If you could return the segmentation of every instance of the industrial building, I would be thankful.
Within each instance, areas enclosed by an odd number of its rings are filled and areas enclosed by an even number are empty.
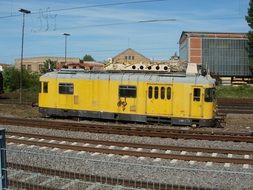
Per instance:
[[[248,45],[248,39],[246,33],[232,33],[210,32],[193,32],[183,31],[180,37],[179,44],[180,59],[184,60],[190,63],[195,63],[201,65],[209,70],[213,74],[220,77],[230,77],[233,81],[233,78],[237,77],[244,78],[248,78],[252,77],[252,73],[249,69],[248,57],[248,53],[247,49]]]

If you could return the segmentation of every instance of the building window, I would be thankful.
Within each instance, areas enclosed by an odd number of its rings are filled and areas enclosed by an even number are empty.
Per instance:
[[[48,93],[48,82],[43,82],[43,91],[44,93]]]
[[[127,56],[125,56],[125,60],[127,60]]]
[[[194,92],[193,95],[194,93],[193,97],[193,101],[200,101],[200,93],[201,95],[200,91],[201,93],[200,88],[194,88]]]
[[[42,71],[44,66],[43,64],[39,64],[39,71]]]
[[[158,99],[159,88],[156,86],[154,90],[154,98],[157,99]]]
[[[149,86],[148,91],[148,98],[151,99],[152,99],[152,95],[153,89],[151,86]]]
[[[161,95],[161,99],[164,99],[165,97],[165,88],[163,87],[161,87],[161,93],[160,91]]]
[[[134,60],[134,56],[132,56],[132,60]]]
[[[247,76],[251,75],[250,71],[248,68],[248,54],[247,50],[248,44],[246,39],[236,39],[230,38],[232,39],[203,39],[202,42],[202,65],[207,65],[209,70],[216,75],[229,76]]]
[[[167,87],[167,98],[168,100],[171,99],[171,87]]]
[[[23,70],[26,69],[26,65],[22,65],[22,68]]]
[[[130,86],[122,85],[120,86],[119,87],[119,97],[127,97],[136,98],[136,86]]]
[[[74,87],[72,83],[59,83],[59,94],[73,94],[74,92]]]
[[[31,71],[31,65],[29,65],[31,64],[27,65],[27,70],[30,71]]]
[[[131,56],[128,56],[128,59],[131,60]]]

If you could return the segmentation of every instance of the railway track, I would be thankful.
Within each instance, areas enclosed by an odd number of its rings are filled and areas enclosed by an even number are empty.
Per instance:
[[[111,155],[132,156],[142,158],[164,159],[177,160],[196,162],[196,161],[201,162],[228,163],[249,165],[253,165],[253,160],[249,157],[253,155],[253,151],[247,150],[231,150],[225,149],[207,148],[185,147],[171,146],[148,144],[132,143],[109,141],[83,139],[60,137],[44,135],[36,135],[23,133],[19,133],[7,132],[7,144],[21,144],[30,146],[46,147],[54,149],[69,150],[80,152],[98,153]],[[223,154],[223,156],[218,156],[218,154]],[[229,156],[225,158],[224,154]],[[236,155],[236,158],[231,156]],[[171,153],[172,150],[175,153]]]
[[[16,118],[0,117],[0,124],[5,125],[23,126],[27,127],[40,128],[60,130],[74,131],[94,133],[112,134],[119,135],[135,136],[156,137],[164,138],[183,139],[194,139],[198,140],[221,141],[229,141],[242,142],[253,143],[253,133],[242,133],[220,132],[216,132],[192,130],[188,130],[160,128],[136,127],[129,127],[125,125],[91,124],[63,122],[55,121],[40,120],[26,119]]]
[[[107,177],[103,177],[94,175],[64,171],[38,167],[26,165],[17,164],[13,163],[8,163],[8,168],[11,169],[27,171],[31,172],[38,173],[49,176],[57,176],[64,179],[79,180],[86,182],[92,182],[110,185],[118,185],[128,188],[126,187],[142,189],[165,190],[171,190],[175,189],[180,190],[211,190],[212,188],[197,187],[193,187],[193,186],[188,187],[184,185],[177,185],[156,183],[154,182],[140,181],[125,179]],[[52,190],[59,190],[63,188],[54,188],[37,184],[35,184],[19,181],[13,179],[8,182],[11,187],[16,187],[20,188],[21,187],[25,189]]]
[[[218,110],[218,114],[222,114],[221,115],[230,113],[241,114],[253,114],[253,99],[242,99],[224,98],[221,98],[217,99]]]

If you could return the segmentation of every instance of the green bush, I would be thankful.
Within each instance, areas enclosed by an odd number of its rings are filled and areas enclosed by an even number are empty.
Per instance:
[[[248,85],[243,85],[239,86],[218,86],[217,89],[217,97],[224,98],[253,98],[253,87]]]
[[[5,68],[3,72],[3,76],[4,80],[3,79],[4,91],[7,92],[12,92],[16,90],[20,89],[20,70],[19,70],[14,67],[7,67],[9,68]],[[22,75],[22,88],[25,89],[29,89],[33,91],[38,91],[39,78],[40,76],[39,74],[30,72],[26,70],[23,70]]]

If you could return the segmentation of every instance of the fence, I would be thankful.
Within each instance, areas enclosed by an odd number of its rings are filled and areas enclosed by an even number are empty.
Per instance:
[[[32,105],[32,103],[37,103],[38,101],[38,96],[39,92],[37,91],[33,91],[25,89],[23,89],[21,94],[19,90],[15,91],[16,92],[6,93],[0,94],[0,103],[3,104],[17,104]],[[20,95],[21,95],[21,99],[20,100]]]
[[[99,155],[95,153],[91,154],[86,152],[76,152],[69,150],[65,151],[58,149],[52,149],[45,147],[41,147],[10,144],[5,148],[3,129],[1,135],[1,156],[2,160],[1,164],[2,168],[2,189],[42,189],[55,190],[62,189],[77,190],[86,189],[91,190],[93,189],[112,190],[149,189],[155,189],[159,190],[170,189],[207,189],[249,189],[253,189],[253,173],[252,168],[244,169],[240,165],[237,170],[217,166],[209,167],[205,167],[203,163],[192,165],[188,164],[187,167],[175,167],[180,164],[172,165],[167,165],[161,160],[156,162],[128,157],[122,157],[111,155]],[[5,161],[5,153],[7,158]],[[8,188],[6,185],[8,180]]]

